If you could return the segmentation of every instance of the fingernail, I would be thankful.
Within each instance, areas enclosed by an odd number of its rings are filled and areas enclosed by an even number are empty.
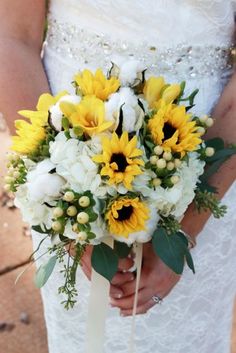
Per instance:
[[[130,279],[130,281],[133,281],[135,278],[133,275]]]
[[[125,313],[121,312],[120,315],[121,317],[125,317],[127,315]]]
[[[119,299],[123,296],[122,295],[121,293],[118,293],[114,294],[114,297],[118,299]]]

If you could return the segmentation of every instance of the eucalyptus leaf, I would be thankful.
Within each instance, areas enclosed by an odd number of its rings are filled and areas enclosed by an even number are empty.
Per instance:
[[[39,288],[43,287],[44,285],[47,281],[52,273],[53,270],[55,266],[57,260],[57,256],[55,255],[48,260],[48,262],[40,266],[37,271],[35,275],[35,285]]]
[[[101,243],[101,244],[94,246],[91,259],[92,266],[94,270],[104,277],[109,281],[111,281],[118,269],[118,256],[114,250],[106,244],[105,243]]]
[[[129,246],[125,243],[117,241],[115,241],[114,246],[114,250],[120,259],[121,258],[126,258],[129,254],[131,250],[131,247]]]
[[[180,237],[175,233],[169,235],[164,228],[160,227],[153,234],[152,242],[155,253],[160,257],[162,261],[176,273],[178,274],[182,274],[184,266],[185,255],[186,251],[186,245]]]

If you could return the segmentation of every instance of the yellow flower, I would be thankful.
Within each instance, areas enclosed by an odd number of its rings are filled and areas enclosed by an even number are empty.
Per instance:
[[[36,107],[37,111],[25,110],[17,112],[24,117],[30,119],[30,124],[24,120],[15,120],[16,136],[12,136],[12,144],[11,149],[18,153],[28,155],[34,153],[46,137],[45,126],[49,125],[48,124],[48,112],[49,108],[53,105],[63,96],[68,93],[64,91],[55,96],[55,97],[49,94],[42,94],[39,99]]]
[[[148,208],[144,202],[140,201],[138,197],[132,199],[130,198],[120,198],[114,201],[111,205],[108,211],[105,216],[105,217],[108,222],[109,230],[112,234],[128,238],[129,234],[136,232],[141,231],[146,229],[145,225],[147,220],[150,218],[149,213],[150,213]]]
[[[145,163],[139,158],[135,158],[142,155],[144,153],[139,149],[137,147],[137,138],[135,135],[129,142],[128,133],[124,131],[120,139],[116,133],[112,133],[112,138],[103,137],[102,142],[103,153],[100,155],[93,156],[93,160],[98,163],[104,164],[100,172],[101,176],[108,176],[108,185],[123,183],[125,187],[129,190],[133,189],[132,188],[131,184],[135,176],[142,174],[142,170],[139,168]]]
[[[12,139],[12,144],[11,149],[16,152],[24,155],[28,155],[33,153],[36,151],[40,144],[45,139],[46,135],[45,128],[42,126],[37,122],[36,122],[32,124],[27,122],[23,120],[16,120],[15,122],[16,132],[18,136],[13,136]]]
[[[120,82],[117,78],[113,77],[109,79],[106,78],[101,69],[96,70],[95,74],[93,74],[90,70],[86,69],[81,73],[78,73],[75,77],[75,81],[79,88],[79,89],[83,96],[90,95],[94,95],[98,98],[105,101],[109,96],[111,94],[117,91],[120,86]]]
[[[182,158],[188,151],[193,151],[197,149],[198,146],[201,142],[200,135],[197,131],[196,121],[191,121],[191,115],[186,113],[186,108],[183,106],[179,106],[172,104],[167,104],[162,100],[156,105],[157,109],[157,113],[148,121],[148,128],[151,133],[152,138],[154,142],[158,145],[162,146],[165,151],[171,151],[180,153]]]
[[[154,108],[154,103],[158,101],[158,100],[162,98],[167,103],[171,103],[179,96],[181,89],[180,90],[180,85],[176,84],[169,85],[165,83],[165,81],[163,77],[151,77],[145,82],[144,91],[143,89],[144,96],[148,103],[151,108]]]
[[[79,104],[75,104],[64,102],[60,103],[60,107],[63,113],[68,119],[71,124],[74,127],[78,126],[82,128],[85,133],[90,136],[95,135],[93,134],[98,134],[110,128],[113,124],[113,122],[105,120],[105,106],[103,101],[99,99],[94,96],[88,96],[83,98]]]
[[[41,126],[46,125],[47,125],[48,121],[48,112],[51,106],[57,103],[60,98],[68,94],[66,91],[63,91],[56,95],[57,96],[52,96],[52,95],[48,93],[42,94],[39,98],[36,108],[36,111],[26,110],[22,110],[18,112],[20,115],[24,117],[29,119],[32,123],[37,121],[39,122]]]

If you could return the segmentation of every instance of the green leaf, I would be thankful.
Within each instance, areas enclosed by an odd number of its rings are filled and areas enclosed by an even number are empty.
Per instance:
[[[69,130],[70,126],[69,120],[65,117],[63,117],[62,120],[62,126],[64,130]]]
[[[152,240],[153,247],[155,252],[167,266],[171,268],[174,272],[178,274],[182,274],[184,266],[185,255],[186,251],[186,245],[180,237],[176,233],[172,234],[168,234],[165,229],[160,227],[154,232]]]
[[[216,151],[216,153],[211,157],[206,158],[206,162],[208,163],[212,163],[220,160],[224,160],[224,161],[228,158],[235,154],[236,154],[236,149],[232,148],[224,148],[224,149]]]
[[[88,232],[87,235],[87,240],[91,240],[96,238],[96,234],[92,232]]]
[[[37,232],[43,234],[48,234],[49,230],[47,230],[46,226],[44,231],[40,225],[35,225],[37,226],[32,226],[32,229]]]
[[[91,263],[92,261],[92,266],[96,272],[97,272],[104,277],[109,281],[111,281],[118,269],[118,256],[113,249],[106,244],[105,243],[101,243],[101,244],[94,246],[92,254]]]
[[[215,151],[217,151],[223,149],[224,149],[224,143],[223,139],[222,139],[218,137],[210,139],[206,141],[205,140],[206,147],[211,147],[215,149]]]
[[[131,250],[131,247],[129,246],[125,243],[117,241],[115,241],[114,246],[114,250],[120,259],[121,258],[126,258],[129,254]]]
[[[89,211],[88,215],[89,213],[89,222],[93,222],[97,220],[98,216],[96,213],[92,212],[90,213]]]
[[[189,267],[193,272],[194,273],[195,273],[195,269],[192,257],[190,252],[187,248],[185,255],[186,260],[187,264]]]
[[[57,256],[55,255],[48,260],[48,262],[40,266],[37,271],[35,275],[35,285],[39,288],[43,287],[44,285],[47,281],[52,273],[53,270],[55,266],[57,260]]]

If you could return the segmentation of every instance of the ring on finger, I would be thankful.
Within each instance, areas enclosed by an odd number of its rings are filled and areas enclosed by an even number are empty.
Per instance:
[[[152,295],[152,300],[153,300],[155,304],[161,304],[163,300],[160,296],[156,295],[154,295],[153,297]]]

